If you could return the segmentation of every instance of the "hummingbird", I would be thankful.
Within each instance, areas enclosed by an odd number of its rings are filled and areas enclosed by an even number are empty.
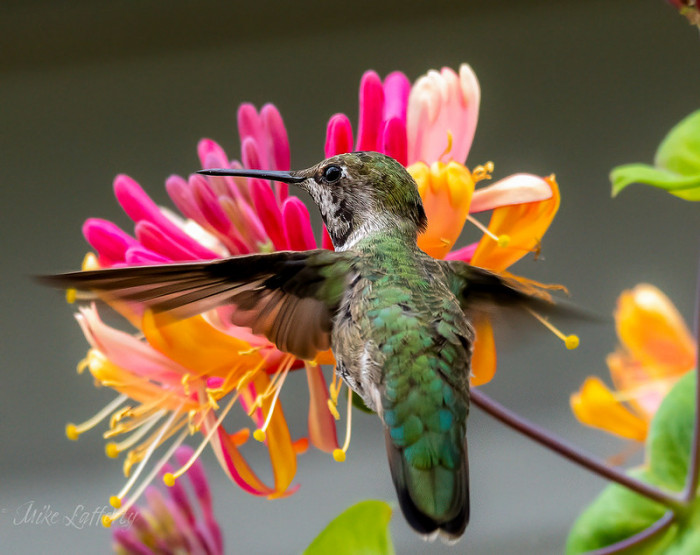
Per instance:
[[[410,526],[425,537],[455,541],[463,535],[469,519],[469,487],[466,428],[469,405],[470,362],[475,335],[471,318],[494,305],[538,305],[546,301],[516,281],[460,261],[435,260],[417,246],[417,236],[426,228],[427,219],[415,181],[398,161],[377,152],[355,152],[333,156],[307,169],[289,172],[242,169],[200,170],[204,175],[253,177],[293,184],[309,194],[318,208],[336,250],[285,251],[238,256],[212,261],[104,269],[48,276],[43,279],[52,285],[74,289],[103,298],[139,302],[156,312],[166,312],[176,318],[186,318],[223,305],[234,305],[230,321],[267,337],[277,348],[309,361],[319,352],[331,348],[337,363],[336,372],[383,422],[390,471],[402,511]]]

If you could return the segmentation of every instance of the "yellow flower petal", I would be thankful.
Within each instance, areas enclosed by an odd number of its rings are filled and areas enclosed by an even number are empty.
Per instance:
[[[545,178],[552,189],[552,197],[542,201],[498,207],[493,211],[488,228],[495,236],[500,237],[504,235],[508,236],[510,240],[507,246],[501,246],[489,236],[484,235],[478,245],[471,262],[472,264],[499,272],[504,270],[528,253],[538,249],[541,239],[551,223],[559,207],[560,197],[558,186],[554,177]]]
[[[236,385],[237,381],[247,372],[259,366],[263,361],[262,356],[245,341],[229,335],[214,328],[201,315],[177,321],[164,314],[155,314],[149,310],[144,313],[142,324],[142,330],[148,342],[156,349],[173,360],[188,368],[195,369],[199,374],[224,378],[227,382],[227,390]]]
[[[570,401],[572,410],[577,419],[584,424],[601,429],[613,434],[638,441],[644,441],[648,431],[648,421],[634,414],[622,405],[610,389],[599,379],[595,377],[588,377],[578,393],[572,395]]]
[[[474,183],[471,173],[461,164],[451,161],[447,164],[436,162],[429,167],[421,162],[411,165],[408,170],[417,182],[428,221],[427,230],[418,237],[418,246],[434,258],[443,259],[458,239],[467,217],[474,189]]]
[[[695,345],[691,335],[682,318],[672,303],[662,292],[652,285],[640,284],[633,289],[623,292],[620,297],[615,315],[618,336],[631,355],[658,377],[677,376],[693,368],[695,364],[696,354]]]
[[[472,374],[470,382],[470,386],[478,386],[489,382],[495,374],[496,370],[496,353],[493,329],[490,320],[483,316],[474,321],[475,337],[471,362]]]

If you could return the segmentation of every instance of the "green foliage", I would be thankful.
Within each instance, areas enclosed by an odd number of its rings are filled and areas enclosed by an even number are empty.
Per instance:
[[[700,201],[700,109],[685,118],[670,131],[659,146],[655,157],[654,166],[643,164],[631,164],[615,167],[610,174],[613,197],[632,183],[643,183],[663,189],[674,195],[686,200],[695,201]]]
[[[628,474],[642,481],[673,492],[682,491],[688,470],[694,425],[696,372],[691,372],[681,378],[664,400],[652,422],[646,446],[647,463],[644,467],[632,470]],[[660,519],[670,509],[618,484],[612,484],[605,488],[595,501],[582,513],[573,526],[567,542],[567,553],[576,554],[602,548],[623,540],[643,531]],[[625,553],[645,554],[660,553],[700,553],[700,504],[695,500],[688,508],[677,512],[671,525]]]
[[[304,552],[304,555],[325,555],[329,553],[336,555],[393,555],[394,551],[388,527],[391,516],[392,510],[388,504],[382,501],[372,500],[366,500],[353,505],[338,516],[320,533]]]

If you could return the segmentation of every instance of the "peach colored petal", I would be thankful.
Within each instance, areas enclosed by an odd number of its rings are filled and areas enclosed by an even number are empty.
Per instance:
[[[657,288],[648,284],[639,284],[634,289],[623,292],[619,298],[615,317],[618,335],[622,343],[637,360],[661,377],[682,374],[695,366],[696,354],[695,344],[690,333],[678,311],[667,297]]]
[[[470,214],[494,209],[502,206],[522,204],[546,200],[552,197],[552,189],[546,180],[538,176],[523,173],[512,175],[474,192],[470,209]]]
[[[552,190],[552,196],[547,200],[516,205],[510,205],[497,208],[493,211],[488,228],[495,236],[507,235],[510,240],[508,246],[500,247],[495,240],[486,235],[482,237],[472,259],[472,264],[499,272],[504,270],[528,253],[538,249],[541,239],[551,223],[558,209],[560,201],[559,189],[554,178],[546,178]]]
[[[613,434],[638,441],[644,441],[648,431],[648,424],[646,420],[634,414],[622,405],[615,397],[612,391],[599,379],[595,377],[588,377],[578,393],[572,395],[570,401],[574,414],[579,421],[589,426],[598,428]]]
[[[310,398],[309,407],[309,437],[314,446],[323,451],[331,453],[338,448],[335,419],[328,409],[327,402],[329,398],[328,388],[320,366],[306,362],[305,365]]]
[[[478,386],[489,382],[496,373],[497,359],[493,329],[491,322],[487,317],[483,316],[473,322],[475,333],[475,338],[471,363],[472,374],[470,381],[470,386]]]

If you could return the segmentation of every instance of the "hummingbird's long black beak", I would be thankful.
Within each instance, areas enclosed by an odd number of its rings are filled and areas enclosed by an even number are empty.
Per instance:
[[[247,177],[272,180],[287,183],[299,183],[305,181],[305,177],[293,175],[289,172],[281,171],[255,170],[247,169],[203,169],[196,172],[200,174],[212,176],[224,176]]]

